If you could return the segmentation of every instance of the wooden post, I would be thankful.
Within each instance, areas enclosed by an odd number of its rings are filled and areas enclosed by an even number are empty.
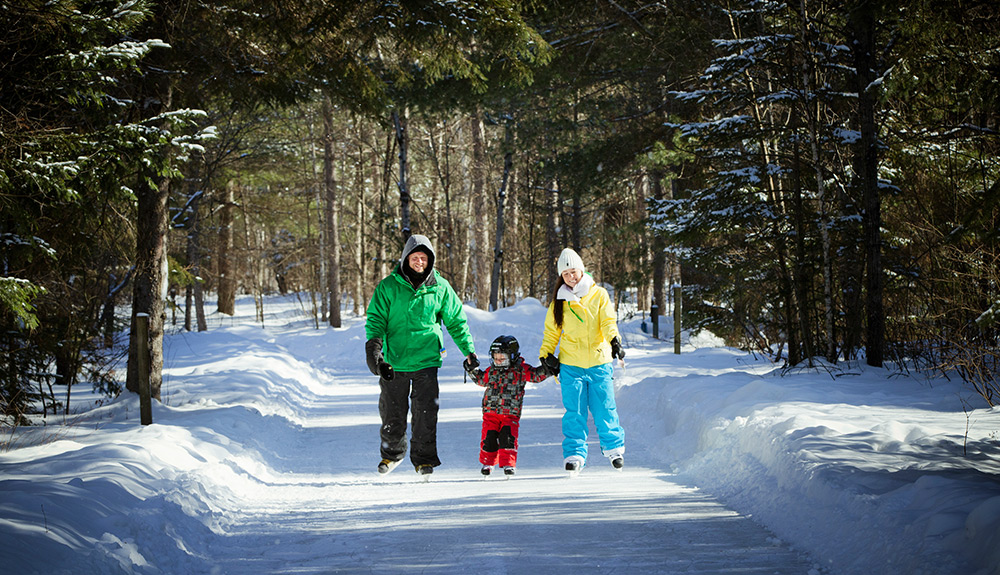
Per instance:
[[[673,315],[674,331],[674,354],[681,354],[681,321],[682,303],[681,298],[682,291],[680,286],[674,285],[674,311]]]
[[[142,425],[152,424],[151,396],[150,387],[150,366],[149,343],[149,315],[144,313],[137,313],[136,321],[138,386],[140,398],[140,421]]]

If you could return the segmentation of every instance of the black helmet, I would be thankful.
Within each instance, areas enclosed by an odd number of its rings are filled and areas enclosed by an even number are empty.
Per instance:
[[[520,357],[518,352],[519,348],[517,340],[512,336],[502,335],[495,339],[490,347],[490,358],[492,366],[503,369],[507,368],[514,364]],[[507,360],[506,365],[502,363],[498,364],[493,356],[496,354],[503,354],[507,356]]]

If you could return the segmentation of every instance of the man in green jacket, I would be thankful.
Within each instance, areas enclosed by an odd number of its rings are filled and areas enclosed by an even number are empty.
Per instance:
[[[399,264],[393,272],[378,284],[367,309],[366,336],[366,361],[371,372],[380,377],[381,461],[378,466],[379,473],[388,473],[404,458],[407,447],[406,435],[408,398],[412,398],[412,442],[410,458],[419,474],[428,475],[441,463],[437,455],[436,434],[439,389],[437,373],[442,363],[444,348],[442,324],[466,359],[465,365],[479,366],[461,300],[449,284],[434,268],[435,253],[429,239],[422,235],[411,235],[406,241]]]

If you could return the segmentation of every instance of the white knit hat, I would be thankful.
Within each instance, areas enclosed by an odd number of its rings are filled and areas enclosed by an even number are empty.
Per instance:
[[[583,261],[579,255],[572,248],[565,248],[561,253],[557,261],[557,271],[559,275],[568,269],[577,269],[582,272],[586,271]]]

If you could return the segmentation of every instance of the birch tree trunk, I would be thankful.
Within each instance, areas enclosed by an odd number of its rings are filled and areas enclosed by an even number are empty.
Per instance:
[[[561,223],[561,201],[557,182],[553,181],[547,191],[546,201],[548,206],[546,217],[546,229],[548,252],[547,272],[549,290],[554,287],[558,277],[556,263],[563,246],[558,230]]]
[[[327,283],[327,287],[329,294],[329,326],[337,328],[341,327],[340,252],[339,215],[339,209],[334,171],[334,133],[332,104],[328,95],[324,95],[322,110],[324,126],[323,142],[324,154],[324,193],[325,199],[324,210],[325,218],[323,227],[329,248],[328,255],[329,261]]]
[[[434,212],[437,216],[436,228],[441,232],[439,237],[443,239],[442,245],[437,246],[438,255],[446,262],[445,266],[435,266],[451,281],[455,281],[455,260],[456,256],[454,252],[455,240],[455,229],[452,209],[451,178],[450,167],[451,153],[449,144],[450,138],[447,138],[448,128],[445,124],[437,135],[429,134],[428,143],[431,150],[431,156],[444,201],[444,210],[437,210],[438,196],[435,194],[435,208]]]
[[[387,134],[384,159],[380,162],[378,154],[375,150],[377,146],[373,146],[373,168],[376,172],[373,176],[373,182],[379,182],[379,194],[376,242],[377,246],[376,257],[377,264],[375,277],[371,279],[376,283],[386,276],[392,268],[388,264],[386,229],[385,219],[389,213],[388,196],[388,189],[390,185],[391,159],[396,139],[394,134]],[[378,138],[373,136],[373,141]],[[381,164],[381,170],[378,169]]]
[[[358,158],[355,170],[355,199],[357,219],[357,223],[354,227],[354,263],[356,270],[353,288],[354,312],[357,317],[365,314],[365,307],[367,303],[364,292],[364,279],[366,275],[365,243],[366,229],[364,224],[367,220],[366,216],[364,196],[365,191],[364,180],[364,149],[359,145],[358,150]]]
[[[496,231],[494,241],[494,256],[490,283],[489,308],[492,312],[498,309],[498,303],[499,287],[503,265],[504,214],[504,207],[512,165],[513,132],[512,121],[508,118],[505,127],[504,145],[505,149],[502,179],[496,199]]]
[[[489,304],[490,278],[488,271],[490,267],[487,262],[491,262],[487,224],[488,203],[486,188],[486,160],[484,128],[481,114],[477,113],[471,120],[472,156],[472,177],[473,231],[472,254],[475,273],[473,278],[474,286],[474,299],[477,309],[487,309]]]
[[[202,192],[195,189],[195,182],[203,182],[204,180],[195,179],[191,185],[187,206],[189,217],[186,252],[190,272],[195,280],[186,288],[185,301],[185,330],[190,331],[192,326],[191,322],[192,311],[195,315],[197,331],[207,331],[207,326],[204,311],[203,287],[201,277],[201,228],[200,207]]]
[[[456,289],[463,300],[467,299],[468,295],[473,291],[469,286],[473,239],[474,235],[468,226],[463,230],[459,231],[462,242],[455,242],[455,246],[465,246],[460,252],[461,263],[458,274],[459,283]],[[459,200],[465,199],[464,206],[464,212],[459,217],[465,216],[464,222],[473,222],[473,203],[471,165],[472,161],[467,150],[460,154],[461,173],[460,181],[462,182],[461,188],[462,196]],[[465,142],[463,129],[467,123],[463,121],[459,128],[459,141]]]
[[[312,173],[312,180],[315,192],[315,200],[317,212],[318,250],[317,291],[319,298],[319,322],[328,322],[328,299],[326,295],[328,291],[327,254],[327,232],[324,222],[324,188],[316,169],[317,163],[314,135],[314,126],[310,120],[309,127],[309,147],[311,160],[310,165]],[[326,96],[321,107],[321,115],[325,114]],[[315,309],[315,297],[313,303]]]
[[[218,262],[218,297],[217,308],[218,312],[229,315],[235,315],[235,301],[236,281],[232,265],[232,253],[234,244],[233,227],[233,213],[235,206],[235,193],[236,181],[229,181],[226,187],[220,213],[219,237],[217,258]]]

